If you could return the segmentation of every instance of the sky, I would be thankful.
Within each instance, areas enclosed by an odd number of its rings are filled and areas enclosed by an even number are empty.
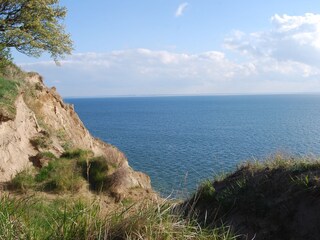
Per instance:
[[[120,0],[116,1],[104,0],[85,1],[61,0],[59,4],[69,9],[64,24],[74,43],[74,52],[60,61],[61,66],[57,66],[46,54],[39,58],[31,58],[13,51],[14,62],[26,71],[37,71],[43,76],[47,85],[56,87],[63,97],[150,96],[155,95],[196,95],[241,94],[292,93],[320,93],[320,5],[315,0],[272,0],[268,1],[244,0],[192,0],[188,1],[166,0]]]

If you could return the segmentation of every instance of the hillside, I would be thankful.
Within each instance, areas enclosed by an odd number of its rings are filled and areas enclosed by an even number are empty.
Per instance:
[[[276,156],[274,159],[260,163],[247,163],[242,165],[234,172],[216,179],[204,182],[197,192],[188,200],[183,203],[178,209],[184,212],[184,216],[188,218],[195,218],[202,226],[212,228],[224,226],[230,226],[232,231],[242,239],[319,239],[320,233],[320,203],[319,199],[320,193],[320,164],[319,160],[307,159],[297,159],[280,156]]]
[[[152,190],[149,177],[142,173],[134,171],[128,164],[124,154],[115,147],[92,137],[81,121],[71,105],[65,104],[54,88],[47,88],[44,84],[41,76],[36,73],[24,73],[13,66],[13,72],[4,78],[0,78],[0,215],[0,239],[123,239],[211,239],[215,240],[234,239],[228,228],[202,229],[196,222],[183,219],[179,214],[173,214],[174,202],[161,199]]]
[[[44,85],[42,77],[36,73],[25,73],[12,66],[13,71],[8,78],[2,77],[0,81],[0,174],[0,182],[6,182],[12,179],[18,173],[28,168],[40,168],[47,165],[49,160],[46,156],[51,155],[58,157],[66,152],[78,149],[89,151],[91,158],[98,157],[103,158],[109,168],[114,170],[108,172],[108,192],[118,197],[123,197],[127,190],[133,188],[141,188],[147,191],[151,190],[150,178],[145,174],[132,170],[124,154],[115,147],[91,136],[89,132],[82,123],[75,111],[73,105],[65,104],[54,87],[49,88]]]
[[[0,239],[182,239],[224,240],[233,239],[317,239],[320,234],[320,161],[316,159],[299,159],[278,155],[271,159],[263,162],[249,162],[241,165],[233,172],[202,183],[199,188],[189,199],[178,201],[161,199],[152,190],[149,177],[143,173],[137,172],[130,167],[124,154],[115,147],[91,136],[79,118],[72,105],[65,104],[55,89],[46,87],[41,76],[36,73],[25,73],[14,67],[8,76],[0,78]]]

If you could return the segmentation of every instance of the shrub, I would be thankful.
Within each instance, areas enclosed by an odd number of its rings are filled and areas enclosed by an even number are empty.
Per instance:
[[[39,157],[48,159],[49,160],[55,160],[58,158],[51,152],[42,152],[38,154],[39,156]]]
[[[73,150],[67,151],[62,154],[61,156],[62,158],[71,159],[86,160],[88,158],[93,156],[93,155],[92,151],[88,150],[79,149],[75,149]]]
[[[25,192],[26,191],[29,189],[34,189],[36,185],[34,178],[34,174],[31,169],[24,169],[24,170],[20,172],[11,180],[10,184],[9,184],[12,189]]]
[[[30,138],[30,142],[36,149],[40,150],[38,149],[45,149],[49,147],[52,143],[52,140],[48,137],[50,136],[44,135],[39,135],[37,136],[36,136],[31,139]]]
[[[35,178],[36,182],[40,184],[40,188],[46,191],[63,192],[69,191],[73,192],[77,192],[84,184],[84,180],[81,176],[81,172],[75,161],[70,161],[67,159],[57,159],[49,162],[48,166],[42,168],[36,176]]]
[[[91,158],[88,162],[84,161],[78,161],[78,164],[81,166],[82,170],[83,177],[89,182],[91,188],[95,190],[104,190],[108,187],[107,184],[107,178],[110,168],[105,158],[103,157],[94,157],[96,158]]]
[[[208,200],[212,199],[215,195],[215,189],[212,183],[212,181],[208,180],[207,180],[203,182],[200,186],[199,190],[198,190],[201,197]]]

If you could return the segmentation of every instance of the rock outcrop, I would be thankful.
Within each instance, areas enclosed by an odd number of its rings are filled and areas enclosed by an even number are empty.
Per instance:
[[[20,171],[28,166],[32,166],[32,161],[40,152],[50,152],[59,157],[66,149],[74,149],[78,148],[82,149],[91,150],[95,156],[104,156],[110,164],[118,169],[113,174],[111,179],[115,179],[114,184],[112,184],[111,191],[117,194],[121,194],[130,188],[139,187],[146,189],[151,189],[150,178],[145,174],[132,170],[124,154],[115,147],[91,136],[91,135],[79,118],[72,105],[65,104],[55,88],[47,88],[44,84],[40,75],[33,73],[28,75],[25,81],[19,89],[20,93],[15,102],[16,114],[14,120],[0,121],[0,182],[8,181]]]

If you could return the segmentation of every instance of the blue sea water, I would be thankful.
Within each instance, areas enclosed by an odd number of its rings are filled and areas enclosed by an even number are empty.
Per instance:
[[[245,160],[262,159],[278,152],[294,155],[320,155],[320,95],[266,95],[264,96],[205,96],[183,97],[143,97],[121,98],[73,99],[66,99],[67,102],[75,105],[75,109],[86,126],[93,135],[120,148],[126,155],[130,164],[134,169],[147,173],[151,178],[153,187],[165,196],[172,191],[193,191],[201,181],[220,173],[229,171]]]

